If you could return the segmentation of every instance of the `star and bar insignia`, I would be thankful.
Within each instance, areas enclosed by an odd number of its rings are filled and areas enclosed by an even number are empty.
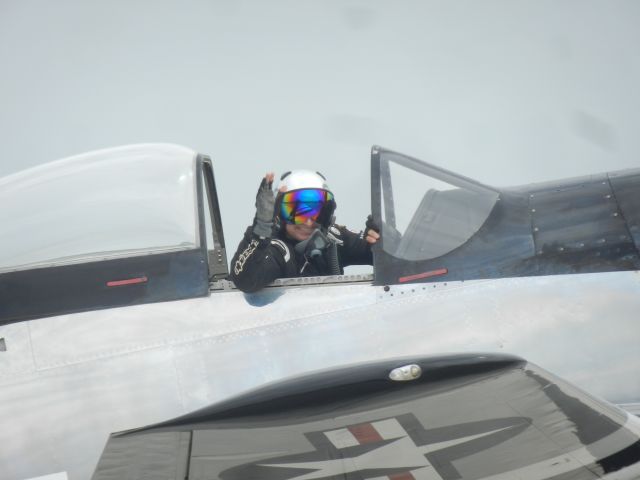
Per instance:
[[[524,417],[514,417],[486,420],[430,429],[425,429],[412,413],[366,423],[355,424],[336,429],[304,433],[314,450],[304,453],[265,459],[248,464],[234,467],[221,473],[222,480],[234,480],[252,478],[270,480],[450,480],[461,478],[453,464],[455,460],[478,453],[506,441],[521,432],[530,425],[531,420]]]

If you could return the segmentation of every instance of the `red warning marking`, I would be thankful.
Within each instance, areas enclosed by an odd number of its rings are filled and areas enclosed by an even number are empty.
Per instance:
[[[381,436],[371,424],[362,424],[348,427],[348,429],[353,436],[357,439],[360,444],[365,444],[369,443],[376,442],[383,440]]]
[[[401,283],[409,282],[410,281],[443,275],[448,273],[448,269],[444,268],[440,269],[427,272],[417,274],[401,277],[397,280]]]
[[[389,476],[389,480],[415,480],[415,478],[410,472],[406,472],[404,473],[391,475]]]
[[[146,283],[149,279],[145,276],[141,277],[140,277],[122,280],[111,281],[107,282],[107,287],[111,287],[128,285]]]

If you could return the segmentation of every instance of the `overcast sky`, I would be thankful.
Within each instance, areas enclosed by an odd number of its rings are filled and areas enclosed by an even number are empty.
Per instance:
[[[640,166],[640,0],[413,0],[277,0],[179,1],[0,0],[0,176],[76,153],[112,146],[146,142],[172,142],[209,154],[214,158],[228,249],[232,254],[246,224],[251,221],[255,190],[264,171],[310,168],[324,172],[336,196],[338,221],[359,230],[369,210],[369,149],[373,143],[404,152],[489,184],[503,186]]]

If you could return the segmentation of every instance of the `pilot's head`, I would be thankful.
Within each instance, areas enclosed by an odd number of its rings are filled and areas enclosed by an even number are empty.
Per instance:
[[[329,189],[325,178],[320,173],[306,170],[296,170],[282,175],[277,198],[278,218],[282,227],[288,236],[298,241],[306,240],[316,228],[320,228],[325,230],[330,226],[336,206],[333,194]]]

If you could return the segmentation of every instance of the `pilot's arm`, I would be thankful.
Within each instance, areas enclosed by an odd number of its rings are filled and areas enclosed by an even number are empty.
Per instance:
[[[338,250],[338,254],[341,267],[352,265],[373,265],[373,257],[371,249],[372,245],[376,243],[379,238],[379,229],[373,221],[370,215],[367,220],[365,230],[359,234],[353,232],[342,226],[335,225],[331,227],[336,237],[340,239],[342,243]]]
[[[287,277],[288,264],[292,261],[288,246],[279,239],[261,238],[254,233],[254,227],[250,226],[247,230],[231,262],[231,279],[240,290],[249,293],[258,291],[278,278]]]
[[[261,183],[256,196],[256,213],[253,224],[247,229],[241,242],[232,260],[232,265],[230,277],[238,288],[245,292],[256,292],[278,278],[287,276],[287,267],[291,260],[291,256],[287,245],[280,240],[272,239],[273,233],[275,206],[275,195],[272,189],[274,173],[267,173]]]

